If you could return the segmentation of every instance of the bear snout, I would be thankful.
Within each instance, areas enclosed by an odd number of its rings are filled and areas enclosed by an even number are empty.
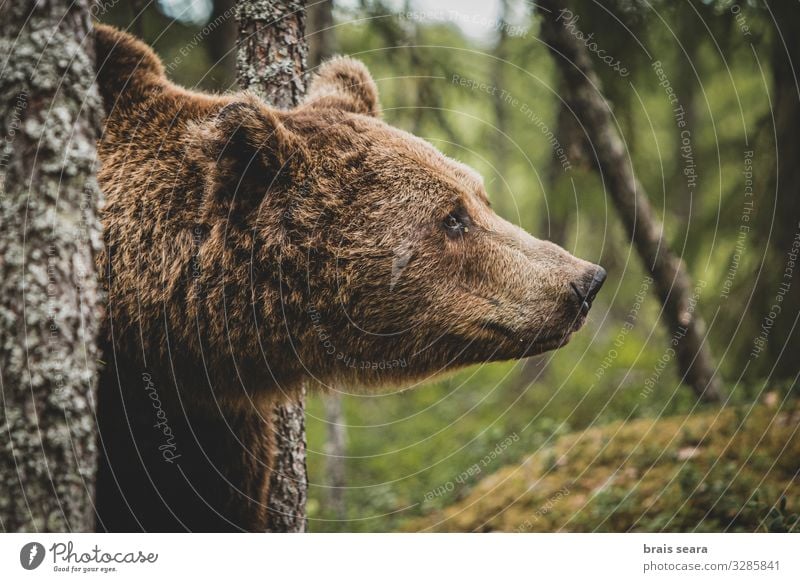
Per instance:
[[[602,286],[607,276],[605,269],[598,265],[594,265],[589,269],[587,269],[581,277],[575,281],[570,282],[570,286],[574,297],[577,301],[582,315],[588,314],[594,300]]]

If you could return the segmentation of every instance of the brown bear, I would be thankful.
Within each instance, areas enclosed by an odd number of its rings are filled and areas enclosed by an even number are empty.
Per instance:
[[[167,80],[162,64],[149,47],[127,34],[100,24],[96,29],[98,84],[108,113],[99,147],[99,181],[107,199],[102,214],[106,250],[99,263],[107,288],[108,309],[103,331],[105,362],[99,394],[101,468],[97,483],[98,529],[109,531],[263,531],[273,443],[269,412],[276,402],[295,396],[304,384],[320,389],[333,385],[370,389],[423,380],[439,373],[475,363],[522,358],[562,346],[581,325],[606,274],[601,267],[576,258],[554,244],[536,239],[493,213],[480,176],[422,140],[382,122],[376,86],[363,64],[343,57],[332,60],[320,68],[302,105],[290,111],[275,110],[250,94],[210,95],[183,89]]]

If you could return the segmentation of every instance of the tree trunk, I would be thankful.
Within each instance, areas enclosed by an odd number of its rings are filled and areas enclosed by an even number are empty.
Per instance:
[[[498,89],[494,92],[492,103],[494,126],[486,128],[490,133],[488,142],[492,146],[494,167],[497,177],[498,189],[501,195],[500,199],[496,201],[499,213],[510,216],[515,206],[511,204],[511,197],[513,193],[508,185],[511,150],[509,146],[511,139],[509,135],[509,106],[502,98],[501,90],[509,90],[505,73],[509,58],[508,16],[509,9],[508,0],[500,0],[498,5],[497,24],[497,36],[493,52],[495,58],[491,60],[491,84]]]
[[[96,212],[101,197],[94,177],[95,143],[101,120],[101,104],[94,86],[94,48],[87,0],[19,0],[0,4],[0,49],[5,58],[0,81],[0,130],[2,134],[0,171],[0,370],[0,528],[5,531],[92,531],[94,524],[93,498],[96,463],[94,408],[97,370],[96,337],[101,313],[99,289],[93,257],[100,249],[100,228]]]
[[[800,236],[800,108],[800,88],[797,81],[800,76],[800,7],[797,2],[770,1],[769,6],[776,20],[768,25],[774,27],[772,45],[772,110],[775,126],[775,141],[776,171],[771,172],[763,190],[757,193],[756,204],[758,236],[765,243],[769,239],[765,254],[765,263],[755,289],[753,317],[759,349],[756,353],[754,340],[743,345],[743,359],[751,360],[757,354],[749,372],[761,377],[771,376],[774,380],[796,380],[798,368],[796,355],[800,349],[800,331],[797,326],[800,315],[800,283],[796,268],[792,272],[790,262],[796,259]]]
[[[333,56],[336,44],[333,27],[334,23],[333,16],[333,0],[318,0],[310,5],[308,11],[307,37],[308,41],[308,64],[312,69],[317,67],[325,60]]]
[[[347,515],[347,508],[344,494],[346,485],[346,467],[345,462],[347,435],[343,405],[342,393],[334,391],[325,396],[324,404],[326,427],[326,439],[324,450],[326,456],[325,469],[325,476],[327,513],[339,520],[344,520]]]
[[[210,19],[210,24],[215,25],[209,36],[208,48],[213,67],[215,81],[220,90],[224,92],[235,84],[236,51],[235,46],[238,33],[236,21],[233,17],[235,11],[234,0],[214,0],[214,9]]]
[[[239,0],[237,6],[240,44],[237,59],[238,78],[241,86],[254,92],[274,106],[287,109],[297,105],[305,94],[306,43],[305,38],[305,2],[301,0]],[[301,395],[297,402],[276,406],[273,415],[276,450],[270,482],[268,504],[269,513],[267,530],[274,532],[300,532],[306,529],[305,509],[307,496],[306,452],[304,413],[304,399]]]
[[[698,18],[695,12],[689,4],[677,4],[677,33],[684,51],[678,52],[677,63],[686,73],[677,76],[674,84],[677,97],[684,113],[685,127],[694,134],[699,130],[696,97],[700,82],[691,72],[693,63],[697,68],[702,61],[698,57],[703,37],[696,24]],[[681,153],[682,142],[677,138],[674,143],[675,168],[672,176],[668,182],[674,192],[679,194],[669,208],[679,219],[682,224],[690,225],[691,218],[697,214],[698,204],[683,185],[686,179],[683,173],[684,167],[682,163]]]
[[[663,306],[662,317],[671,335],[671,345],[669,349],[674,350],[682,380],[690,386],[701,400],[714,401],[720,399],[720,389],[710,350],[704,340],[705,325],[692,300],[694,286],[681,260],[668,248],[662,225],[653,211],[643,187],[634,174],[625,146],[615,126],[609,105],[600,92],[600,82],[586,50],[564,25],[556,20],[563,6],[559,0],[541,0],[542,38],[548,45],[567,86],[577,114],[595,148],[600,171],[609,193],[626,229],[646,267],[651,274]]]

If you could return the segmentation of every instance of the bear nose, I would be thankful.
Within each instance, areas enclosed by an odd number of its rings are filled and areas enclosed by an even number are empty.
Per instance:
[[[593,301],[606,279],[607,273],[602,267],[598,266],[595,269],[589,272],[582,278],[576,282],[571,282],[570,285],[580,304],[581,313],[586,315],[590,309]]]

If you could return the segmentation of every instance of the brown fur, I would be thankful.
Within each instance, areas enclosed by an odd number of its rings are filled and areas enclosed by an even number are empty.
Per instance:
[[[110,27],[97,26],[98,82],[109,114],[99,152],[102,164],[98,177],[108,200],[103,215],[107,252],[100,265],[108,279],[107,368],[101,381],[100,414],[104,452],[98,492],[101,529],[263,529],[272,444],[268,410],[276,400],[292,398],[305,380],[323,388],[335,384],[375,388],[386,384],[411,383],[463,365],[529,356],[562,345],[584,320],[570,282],[585,290],[597,268],[550,243],[539,241],[492,213],[479,175],[441,154],[428,143],[380,121],[377,90],[364,65],[350,59],[336,58],[322,67],[304,104],[290,112],[272,109],[248,93],[214,96],[188,91],[169,83],[157,58],[146,45]],[[153,385],[172,432],[178,460],[163,461],[164,428],[153,428],[157,411],[149,385]]]

